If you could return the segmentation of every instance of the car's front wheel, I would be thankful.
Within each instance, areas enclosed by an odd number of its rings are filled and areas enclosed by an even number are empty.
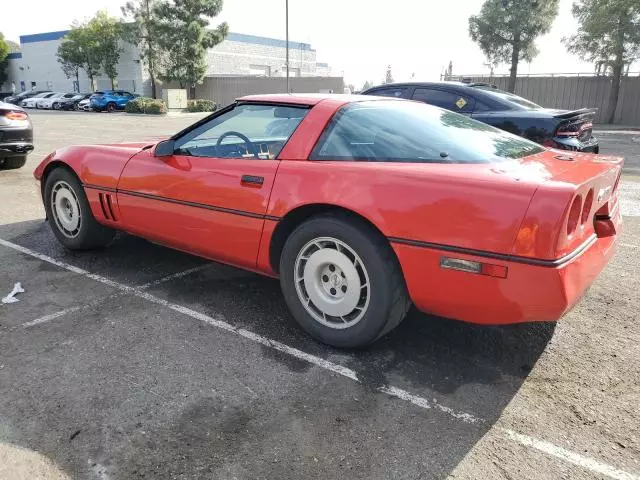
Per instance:
[[[301,327],[318,340],[337,347],[355,348],[364,346],[374,341],[398,325],[407,313],[410,302],[401,269],[389,244],[376,230],[357,218],[338,213],[315,217],[300,225],[287,239],[280,259],[280,276],[282,290],[286,301],[295,319]]]
[[[65,168],[56,168],[46,178],[44,190],[44,202],[49,224],[58,240],[66,247],[73,250],[81,250],[107,246],[115,236],[115,231],[98,223],[93,216],[87,198],[80,182],[76,176]]]

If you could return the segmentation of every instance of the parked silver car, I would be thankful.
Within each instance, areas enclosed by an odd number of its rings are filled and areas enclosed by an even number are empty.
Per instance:
[[[54,92],[44,92],[25,99],[21,101],[20,106],[24,108],[37,108],[37,102],[45,98],[48,98],[56,94]]]
[[[71,98],[76,94],[74,93],[55,92],[52,96],[38,100],[36,103],[36,108],[43,109],[52,109],[55,101],[64,99]]]

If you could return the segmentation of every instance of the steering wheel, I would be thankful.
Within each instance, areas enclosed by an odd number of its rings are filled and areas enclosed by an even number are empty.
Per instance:
[[[257,150],[256,150],[255,146],[248,137],[241,133],[236,131],[227,131],[220,136],[217,141],[216,146],[216,150],[221,145],[223,140],[227,137],[231,136],[235,136],[243,140],[247,147],[247,150],[257,159],[259,159],[259,155]]]

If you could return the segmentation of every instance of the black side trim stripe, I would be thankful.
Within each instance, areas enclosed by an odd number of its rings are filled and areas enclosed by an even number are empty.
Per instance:
[[[253,218],[270,220],[275,221],[280,221],[282,218],[274,216],[259,214],[228,208],[194,202],[174,199],[140,192],[97,186],[88,184],[84,184],[85,188],[133,196],[171,203],[178,204],[215,211]]]
[[[558,259],[550,260],[537,259],[512,255],[502,254],[484,251],[427,242],[394,237],[388,237],[389,241],[394,243],[458,253],[511,262],[527,264],[546,267],[558,267],[568,262],[582,253],[592,245],[596,241],[597,237],[595,234],[591,236],[577,248],[568,254]]]
[[[107,192],[116,193],[116,189],[114,188],[100,186],[89,184],[84,184],[83,187],[95,190],[103,191]]]

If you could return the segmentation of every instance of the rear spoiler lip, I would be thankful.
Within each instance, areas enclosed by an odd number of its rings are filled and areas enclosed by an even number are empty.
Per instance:
[[[598,109],[596,108],[581,108],[583,109],[573,110],[553,115],[553,118],[564,119],[568,119],[588,114],[593,114],[594,116]]]

